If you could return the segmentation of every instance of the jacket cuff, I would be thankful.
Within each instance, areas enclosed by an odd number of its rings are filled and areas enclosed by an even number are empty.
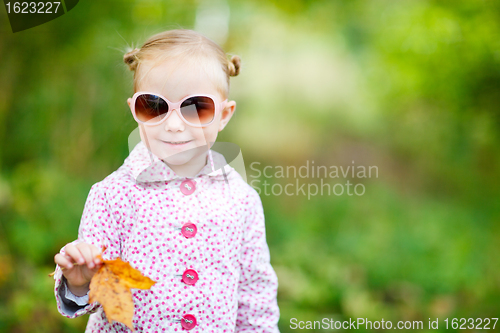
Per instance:
[[[87,294],[83,296],[77,296],[72,293],[68,287],[66,278],[63,275],[63,280],[61,288],[61,294],[63,302],[68,303],[68,301],[73,301],[76,305],[81,306],[86,306],[88,303],[89,296],[88,295],[88,291]]]
[[[82,306],[77,303],[82,304],[83,300],[81,299],[76,302],[72,300],[70,295],[67,296],[66,279],[62,273],[61,269],[57,264],[56,268],[56,272],[54,276],[55,282],[55,286],[54,291],[58,310],[60,314],[68,318],[75,318],[87,314],[94,313],[103,308],[97,301],[91,304],[86,303]],[[76,298],[79,296],[72,295]],[[87,295],[80,298],[85,298]]]

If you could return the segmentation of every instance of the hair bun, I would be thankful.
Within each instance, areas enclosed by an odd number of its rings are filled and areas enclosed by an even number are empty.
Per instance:
[[[125,54],[123,59],[126,64],[128,65],[130,70],[134,72],[137,67],[138,63],[138,59],[136,55],[140,50],[139,48],[136,48],[130,51]]]
[[[241,65],[241,59],[239,56],[235,55],[233,55],[230,60],[228,64],[229,71],[229,75],[232,76],[236,76],[239,74]]]

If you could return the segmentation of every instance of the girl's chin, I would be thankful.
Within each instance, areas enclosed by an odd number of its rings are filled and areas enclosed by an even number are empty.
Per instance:
[[[162,158],[161,159],[162,161],[170,165],[179,166],[187,164],[190,160],[191,159],[179,156],[170,156]]]
[[[156,154],[160,159],[169,164],[174,165],[182,165],[187,163],[197,156],[201,154],[205,151],[207,151],[207,146],[198,146],[200,147],[188,148],[183,150],[163,148],[158,150],[158,154]]]
[[[175,152],[163,150],[157,155],[161,160],[170,164],[177,165],[181,165],[186,163],[193,158],[193,152],[191,151],[182,151],[178,152],[178,151]]]

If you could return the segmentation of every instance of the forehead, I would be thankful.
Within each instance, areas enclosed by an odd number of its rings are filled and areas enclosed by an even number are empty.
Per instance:
[[[178,101],[189,95],[196,94],[208,94],[221,97],[216,85],[217,79],[213,73],[214,69],[211,64],[202,63],[193,59],[171,59],[173,60],[163,61],[157,64],[152,61],[146,61],[142,64],[141,73],[142,77],[139,82],[138,89],[142,91],[148,91],[158,93],[164,96],[171,101]]]

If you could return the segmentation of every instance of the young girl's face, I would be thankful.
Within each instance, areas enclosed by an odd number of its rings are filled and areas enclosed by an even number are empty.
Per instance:
[[[167,119],[155,126],[141,125],[140,129],[141,139],[144,144],[148,145],[152,152],[170,166],[175,173],[184,176],[193,176],[202,169],[206,162],[206,155],[209,148],[216,140],[218,132],[224,128],[230,119],[235,109],[236,103],[228,100],[223,110],[217,114],[213,122],[205,127],[194,127],[185,123],[174,110],[169,110]],[[204,70],[192,62],[179,62],[170,60],[153,67],[152,63],[147,61],[141,64],[141,70],[138,74],[147,73],[139,84],[138,91],[160,94],[173,103],[177,102],[190,95],[198,94],[215,96],[217,103],[221,103],[223,98]],[[132,98],[126,100],[131,108]]]

